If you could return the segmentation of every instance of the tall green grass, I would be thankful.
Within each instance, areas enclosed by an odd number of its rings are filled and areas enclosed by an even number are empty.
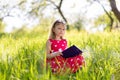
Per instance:
[[[11,34],[12,35],[9,35],[1,37],[0,42],[0,79],[3,80],[119,80],[120,78],[119,73],[120,75],[120,32],[107,32],[90,34],[85,32],[81,32],[71,31],[69,32],[67,32],[65,36],[67,38],[68,42],[68,46],[73,45],[73,44],[79,47],[84,52],[83,55],[85,57],[86,63],[86,67],[74,74],[73,74],[53,75],[50,71],[50,69],[46,69],[46,63],[45,44],[47,39],[47,35],[46,33],[40,34],[35,34],[35,36],[31,33],[21,37],[16,36]]]

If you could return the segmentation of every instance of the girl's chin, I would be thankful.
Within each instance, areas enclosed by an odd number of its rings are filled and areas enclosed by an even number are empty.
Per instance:
[[[65,35],[60,35],[60,37],[63,36]]]
[[[63,36],[63,34],[59,34],[58,36]]]
[[[60,37],[65,35],[62,34],[58,34],[60,35],[56,35]]]

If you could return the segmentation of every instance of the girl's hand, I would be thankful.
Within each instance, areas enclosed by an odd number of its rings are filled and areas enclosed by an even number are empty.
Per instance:
[[[59,51],[55,54],[57,54],[57,56],[63,55],[61,51],[60,53]]]
[[[56,57],[57,56],[64,55],[62,53],[58,51],[59,52],[56,52],[52,53],[52,56]]]

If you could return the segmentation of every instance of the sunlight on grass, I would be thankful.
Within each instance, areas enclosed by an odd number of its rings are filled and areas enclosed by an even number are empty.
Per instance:
[[[50,70],[50,69],[45,69],[46,65],[45,44],[48,36],[45,34],[47,33],[35,35],[30,34],[20,37],[16,37],[13,35],[1,37],[0,44],[0,79],[3,80],[89,80],[114,80],[119,80],[120,78],[119,73],[120,75],[120,36],[120,32],[106,32],[100,33],[100,32],[92,34],[90,34],[86,32],[68,31],[65,36],[67,38],[68,42],[68,46],[73,45],[73,44],[77,46],[82,50],[83,50],[83,54],[85,58],[86,62],[86,67],[83,68],[76,73],[74,74],[69,74],[69,73],[61,75],[53,75]]]

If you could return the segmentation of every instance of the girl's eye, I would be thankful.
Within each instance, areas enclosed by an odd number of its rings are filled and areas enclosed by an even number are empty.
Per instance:
[[[60,29],[62,28],[57,28]]]

